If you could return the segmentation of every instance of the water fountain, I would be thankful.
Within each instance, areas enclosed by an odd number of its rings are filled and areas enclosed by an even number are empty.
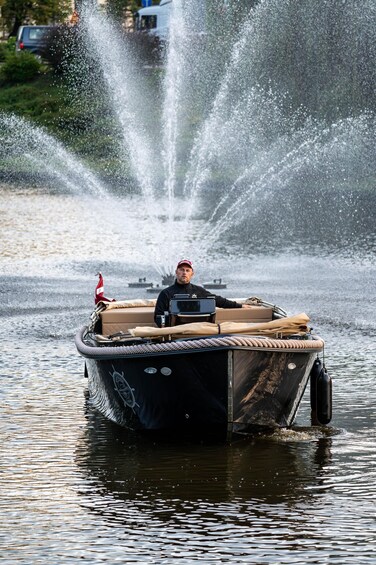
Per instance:
[[[0,155],[8,169],[6,176],[11,183],[13,179],[14,171],[21,170],[29,181],[46,176],[49,181],[53,183],[57,190],[66,191],[76,194],[87,195],[103,198],[107,197],[107,191],[96,175],[92,172],[73,154],[51,135],[41,128],[33,126],[27,121],[19,117],[0,113],[1,132],[0,137]]]
[[[259,246],[288,245],[300,237],[313,238],[322,223],[322,218],[337,216],[336,229],[341,231],[341,213],[354,218],[360,200],[366,202],[375,178],[374,162],[375,96],[370,94],[376,76],[372,66],[376,49],[371,24],[376,18],[371,2],[362,3],[362,9],[353,1],[337,9],[322,3],[261,1],[248,11],[227,3],[190,1],[174,0],[169,37],[158,92],[150,91],[150,73],[139,66],[131,45],[106,17],[91,6],[82,8],[82,33],[101,69],[108,94],[108,102],[122,135],[119,144],[119,156],[130,163],[135,185],[131,205],[139,207],[138,234],[127,231],[126,201],[107,212],[101,212],[118,227],[122,225],[130,248],[141,248],[144,264],[154,265],[161,275],[168,273],[179,257],[187,255],[199,265],[224,254],[247,255]],[[1,159],[16,159],[29,174],[44,171],[53,177],[57,187],[103,199],[114,198],[111,189],[50,135],[17,117],[1,115]],[[351,43],[355,36],[360,38],[358,44]]]

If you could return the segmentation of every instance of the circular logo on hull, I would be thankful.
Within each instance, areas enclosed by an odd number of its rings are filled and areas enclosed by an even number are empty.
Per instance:
[[[132,409],[136,406],[140,406],[136,402],[134,394],[134,390],[129,384],[125,378],[123,373],[119,373],[113,366],[112,380],[113,378],[114,388],[118,393],[125,405]]]

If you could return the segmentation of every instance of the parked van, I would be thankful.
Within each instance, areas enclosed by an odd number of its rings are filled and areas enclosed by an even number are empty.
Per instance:
[[[152,35],[156,35],[161,39],[165,39],[168,34],[169,19],[172,6],[172,0],[161,0],[159,5],[142,8],[135,13],[135,31],[142,32],[146,32]]]
[[[16,44],[16,52],[24,51],[28,51],[36,55],[41,56],[46,43],[46,37],[49,32],[57,26],[47,25],[35,25],[33,26],[20,26],[17,33]]]

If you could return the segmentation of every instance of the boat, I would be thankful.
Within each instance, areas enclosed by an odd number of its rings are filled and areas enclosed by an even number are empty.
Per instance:
[[[155,285],[155,287],[153,283],[152,285],[147,288],[146,287],[146,292],[150,294],[159,294],[164,288],[168,288],[165,286],[161,286],[158,284]]]
[[[222,282],[222,279],[220,278],[218,279],[214,279],[213,281],[209,282],[203,283],[204,288],[209,289],[225,289],[227,288],[227,284]]]
[[[146,288],[146,292],[150,294],[158,294],[164,289],[173,284],[175,280],[175,275],[171,274],[165,274],[162,276],[162,280],[161,285],[157,284],[155,285],[152,283],[148,285],[148,288]]]
[[[146,278],[146,277],[142,278],[139,278],[138,281],[130,282],[128,283],[128,287],[131,288],[146,288],[152,286],[153,283],[147,281]]]
[[[176,295],[171,301],[170,311],[159,319],[159,328],[154,321],[155,298],[98,303],[88,323],[78,331],[75,341],[78,352],[84,357],[88,388],[92,404],[108,419],[126,428],[136,430],[207,435],[218,434],[228,439],[237,434],[249,434],[258,431],[292,426],[308,382],[311,381],[311,398],[315,424],[326,425],[331,420],[331,381],[321,360],[325,343],[320,336],[314,335],[308,325],[310,319],[304,313],[289,317],[284,310],[257,297],[235,300],[248,304],[249,308],[216,309],[214,297],[192,298],[185,295]]]

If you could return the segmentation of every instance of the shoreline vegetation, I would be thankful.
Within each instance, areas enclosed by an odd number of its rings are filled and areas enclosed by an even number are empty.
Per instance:
[[[29,122],[31,127],[36,126],[41,128],[54,137],[87,165],[93,169],[101,176],[114,176],[116,170],[119,166],[116,157],[115,144],[112,135],[114,125],[110,115],[106,114],[105,108],[97,108],[99,119],[94,118],[91,105],[86,105],[91,111],[85,112],[84,98],[82,98],[79,107],[75,108],[67,91],[67,85],[62,78],[56,78],[50,73],[43,73],[31,82],[20,84],[1,86],[0,91],[0,112],[13,114],[26,120],[22,127],[27,127]],[[15,175],[20,178],[25,174],[20,171]],[[3,176],[2,165],[0,161],[0,176]]]
[[[74,154],[101,177],[115,180],[119,175],[117,171],[122,170],[122,179],[129,177],[130,173],[123,161],[119,163],[115,132],[116,124],[102,97],[97,97],[94,102],[91,96],[81,92],[76,101],[72,101],[72,95],[69,91],[69,83],[64,77],[55,75],[45,65],[41,65],[38,74],[31,80],[23,83],[9,84],[2,84],[0,88],[0,113],[15,115],[25,120],[23,127],[37,127],[42,129],[62,143],[66,149]],[[26,173],[20,170],[13,175],[20,180]],[[5,172],[0,161],[0,178],[4,176]]]
[[[76,28],[62,25],[49,37],[42,60],[27,52],[15,53],[15,45],[14,38],[0,44],[0,114],[16,116],[22,120],[21,128],[42,128],[47,134],[51,135],[103,181],[115,186],[129,187],[134,183],[130,165],[120,141],[122,134],[110,103],[107,88],[97,64],[83,46]],[[161,52],[156,38],[141,37],[131,34],[133,52],[140,62],[147,80],[153,83],[151,90],[157,90],[161,71],[160,62]],[[33,173],[26,171],[15,162],[0,160],[0,180],[5,180],[10,176],[17,182],[31,182]]]

